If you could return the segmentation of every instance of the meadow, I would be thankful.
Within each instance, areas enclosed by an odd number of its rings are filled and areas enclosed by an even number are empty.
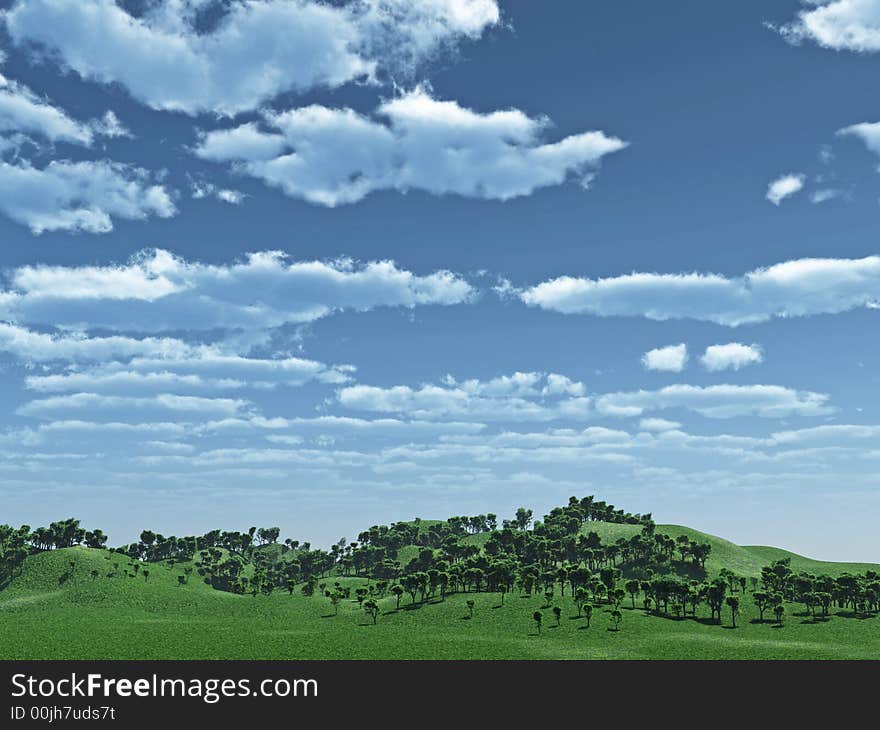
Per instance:
[[[725,609],[721,624],[708,620],[705,610],[685,619],[646,610],[628,596],[620,604],[620,630],[613,630],[610,605],[596,604],[589,626],[574,604],[570,590],[553,595],[552,604],[562,608],[558,624],[542,592],[461,592],[414,602],[405,594],[398,609],[393,594],[377,599],[379,610],[375,624],[354,598],[346,598],[336,607],[319,591],[308,597],[299,590],[244,595],[211,588],[194,573],[184,585],[179,577],[186,564],[144,563],[136,574],[112,566],[127,557],[107,550],[74,546],[29,555],[18,573],[0,593],[0,659],[787,659],[875,659],[880,657],[880,619],[875,614],[861,617],[849,609],[832,608],[827,619],[812,617],[801,603],[785,603],[786,615],[780,624],[767,614],[761,623],[753,602],[744,596],[735,629]],[[710,576],[725,568],[752,579],[760,576],[762,566],[788,556],[794,569],[834,575],[880,569],[880,565],[823,563],[767,547],[743,547],[681,526],[657,525],[658,532],[708,541],[713,547],[705,569]],[[638,525],[591,522],[588,528],[609,541],[639,533]],[[361,577],[330,576],[322,580],[355,589],[375,582]],[[462,538],[464,543],[486,544],[486,533]],[[540,633],[532,615],[537,609],[544,613]],[[417,552],[414,547],[404,547],[400,556]]]

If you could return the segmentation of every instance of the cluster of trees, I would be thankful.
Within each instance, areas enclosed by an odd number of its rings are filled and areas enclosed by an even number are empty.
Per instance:
[[[620,627],[622,605],[677,619],[697,618],[700,607],[708,609],[708,621],[720,623],[724,612],[735,627],[742,601],[749,592],[762,622],[768,612],[781,624],[786,603],[802,603],[813,619],[825,618],[834,606],[860,616],[880,613],[880,575],[870,571],[862,575],[845,574],[836,578],[793,571],[789,558],[775,562],[750,581],[726,569],[710,579],[704,572],[711,545],[682,536],[675,538],[658,532],[650,514],[631,514],[591,497],[575,498],[536,521],[531,510],[520,507],[511,519],[498,520],[496,514],[451,517],[445,521],[413,521],[374,526],[360,533],[356,542],[343,539],[325,551],[289,538],[280,543],[279,527],[252,527],[244,532],[214,530],[198,536],[174,537],[143,530],[137,542],[107,552],[129,558],[127,575],[150,577],[144,562],[185,563],[177,582],[185,586],[193,570],[214,589],[256,596],[282,590],[327,598],[336,612],[343,600],[356,600],[375,623],[379,615],[379,600],[392,595],[398,608],[407,596],[410,604],[445,599],[450,593],[495,592],[503,603],[508,593],[541,594],[558,621],[561,610],[553,598],[569,596],[588,626],[595,607],[606,605],[615,631]],[[100,530],[86,530],[73,518],[37,528],[0,526],[0,583],[8,581],[30,553],[74,546],[105,547],[108,537]],[[642,526],[631,536],[606,543],[588,526],[593,520]],[[336,581],[328,588],[328,576],[353,576],[367,579],[367,584],[355,590]],[[544,615],[537,611],[533,616],[540,632]],[[467,600],[468,612],[473,615],[474,600]],[[117,561],[109,577],[120,573]],[[400,559],[405,548],[410,559]]]
[[[858,617],[880,613],[880,574],[870,570],[861,575],[845,573],[835,578],[825,575],[818,576],[804,572],[794,572],[789,558],[775,561],[772,565],[763,568],[761,576],[762,590],[754,592],[753,597],[762,621],[765,610],[782,605],[783,601],[803,604],[806,610],[814,619],[827,617],[832,607],[848,610]]]
[[[79,520],[72,518],[51,523],[48,527],[39,527],[32,530],[27,524],[17,528],[6,525],[0,525],[0,584],[7,582],[21,566],[27,556],[32,553],[80,545],[95,548],[104,548],[108,538],[101,530],[87,530],[81,527]]]
[[[185,561],[193,560],[198,552],[212,548],[220,548],[234,554],[240,555],[244,560],[249,561],[256,547],[277,543],[280,535],[280,528],[276,527],[262,528],[252,527],[246,532],[213,530],[199,536],[167,537],[149,530],[142,531],[139,537],[139,541],[117,549],[133,559],[155,562],[166,560]],[[292,549],[290,540],[285,542],[283,550]],[[299,547],[298,541],[294,546]]]

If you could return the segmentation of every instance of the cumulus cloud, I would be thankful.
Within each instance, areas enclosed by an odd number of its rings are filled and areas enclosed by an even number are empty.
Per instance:
[[[636,417],[650,411],[670,409],[686,409],[710,418],[727,418],[750,415],[771,418],[780,418],[797,415],[804,416],[818,416],[831,414],[833,410],[827,403],[828,395],[807,391],[797,391],[786,387],[771,385],[716,385],[705,387],[683,384],[678,384],[655,390],[610,393],[598,397],[595,402],[596,410],[604,416]]]
[[[13,324],[0,322],[0,351],[11,353],[18,359],[28,364],[58,361],[85,362],[104,362],[109,360],[126,359],[141,356],[160,358],[176,358],[185,357],[191,353],[193,348],[180,340],[172,338],[145,338],[139,339],[121,336],[99,337],[89,337],[82,333],[71,333],[51,334],[38,332]]]
[[[814,204],[821,204],[838,198],[845,194],[843,190],[831,188],[823,188],[813,191],[810,195],[810,202]]]
[[[661,432],[677,430],[681,428],[681,423],[661,418],[642,418],[639,423],[639,428],[641,431],[656,432]]]
[[[412,419],[432,420],[452,417],[469,420],[502,421],[546,421],[566,418],[581,421],[590,413],[590,399],[584,396],[584,386],[559,375],[536,373],[515,373],[488,380],[472,380],[458,381],[448,375],[442,385],[424,384],[417,388],[405,386],[380,387],[364,385],[354,385],[340,389],[337,393],[337,402],[348,408],[375,412],[403,414]]]
[[[864,122],[845,127],[837,131],[837,136],[850,136],[858,138],[866,147],[870,151],[879,156],[880,156],[880,122]]]
[[[113,219],[142,220],[152,216],[167,218],[175,214],[176,210],[169,193],[162,185],[153,183],[145,170],[111,161],[91,161],[75,162],[54,159],[41,169],[26,162],[14,163],[0,161],[0,212],[16,222],[26,225],[36,234],[57,230],[105,233],[113,229]]]
[[[766,195],[766,199],[778,207],[783,200],[796,194],[803,188],[805,180],[805,176],[801,174],[787,174],[776,179],[769,184]]]
[[[645,353],[642,358],[642,363],[645,369],[654,371],[675,372],[681,372],[684,368],[688,360],[688,356],[686,344],[681,343],[679,344],[653,349]]]
[[[45,141],[52,145],[61,142],[90,147],[96,136],[112,138],[131,135],[112,111],[107,111],[102,118],[84,122],[77,121],[45,99],[39,97],[27,87],[0,75],[0,154],[4,159],[0,161],[0,211],[14,221],[29,226],[35,234],[57,230],[105,233],[113,229],[113,218],[140,220],[153,216],[170,217],[176,212],[169,192],[143,169],[106,160],[74,162],[56,159],[44,166],[36,166],[21,155],[26,143],[41,150]]]
[[[230,115],[256,108],[285,91],[305,92],[318,87],[336,87],[357,79],[372,79],[378,71],[396,72],[409,71],[441,49],[463,39],[475,39],[501,19],[496,0],[366,0],[333,4],[307,0],[241,0],[223,5],[223,14],[212,28],[197,29],[199,11],[207,5],[203,0],[158,0],[137,16],[112,0],[20,0],[4,13],[11,41],[20,46],[34,45],[47,50],[66,69],[97,83],[118,83],[138,100],[154,108],[188,113],[213,112]]]
[[[747,345],[736,342],[714,345],[707,347],[701,359],[702,364],[707,370],[714,372],[729,369],[738,370],[743,367],[753,364],[760,364],[763,360],[763,353],[761,347],[755,344]]]
[[[271,388],[279,385],[298,386],[313,381],[340,385],[350,380],[350,367],[329,367],[320,362],[299,358],[261,359],[222,354],[211,348],[202,348],[187,357],[150,359],[137,358],[127,362],[114,362],[77,372],[29,376],[24,383],[28,389],[46,392],[67,392],[76,391],[124,393],[138,391],[170,392],[183,389],[192,391],[237,389],[246,387]]]
[[[798,43],[809,40],[824,48],[865,53],[872,53],[880,51],[880,2],[876,0],[805,0],[808,7],[799,12],[796,20],[777,29],[789,42]]]
[[[561,184],[570,177],[591,174],[603,156],[624,148],[627,143],[598,131],[572,135],[552,144],[541,141],[548,121],[529,117],[516,108],[484,114],[463,107],[453,101],[435,100],[426,89],[420,88],[380,105],[376,118],[368,118],[348,109],[335,109],[314,105],[281,113],[264,113],[265,130],[250,122],[232,129],[207,132],[195,150],[202,159],[233,163],[233,169],[277,187],[292,197],[327,206],[355,203],[376,190],[419,190],[438,195],[453,194],[476,198],[504,200],[530,194],[539,188]]]
[[[714,273],[683,273],[679,274],[635,273],[616,277],[593,279],[563,276],[520,291],[519,296],[527,305],[568,314],[589,314],[597,316],[639,316],[654,320],[691,319],[731,326],[762,322],[772,319],[839,313],[865,307],[876,308],[880,298],[880,255],[859,259],[798,259],[751,271],[740,277],[731,278]]]
[[[245,194],[237,190],[219,187],[211,183],[201,180],[196,180],[191,183],[191,195],[193,199],[201,200],[211,198],[234,205],[238,205],[242,203],[246,197]]]
[[[66,142],[87,146],[92,143],[95,130],[90,125],[76,121],[65,112],[44,99],[40,98],[25,86],[0,75],[0,134],[19,133],[39,136],[51,142]]]
[[[412,308],[421,305],[451,305],[469,301],[476,293],[467,282],[450,272],[442,271],[422,276],[399,268],[390,261],[357,264],[349,260],[293,262],[282,252],[253,253],[238,262],[218,266],[183,260],[161,249],[142,253],[125,264],[102,266],[25,266],[9,272],[9,288],[0,291],[0,318],[15,322],[86,328],[105,328],[140,332],[229,330],[238,329],[262,331],[290,323],[307,323],[340,311],[365,311],[379,307]]]
[[[86,393],[75,393],[30,401],[17,409],[17,415],[54,420],[85,413],[92,417],[104,415],[115,416],[136,414],[142,417],[154,416],[165,417],[186,414],[201,416],[231,416],[248,411],[251,404],[248,400],[223,398],[210,398],[163,393],[150,397],[135,397]]]

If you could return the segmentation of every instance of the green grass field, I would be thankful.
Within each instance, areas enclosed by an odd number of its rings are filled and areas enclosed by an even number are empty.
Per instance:
[[[411,608],[405,595],[397,611],[394,597],[383,598],[376,626],[354,601],[343,601],[336,616],[328,599],[276,591],[272,596],[235,595],[210,589],[194,573],[186,586],[177,585],[182,566],[146,565],[151,575],[106,577],[114,562],[126,559],[101,550],[70,548],[35,554],[26,560],[22,572],[0,594],[0,658],[7,659],[875,659],[880,657],[880,618],[858,619],[838,610],[826,621],[812,622],[801,605],[787,605],[784,624],[759,623],[750,598],[744,598],[737,628],[731,628],[727,609],[721,626],[700,620],[708,611],[702,606],[696,620],[667,618],[632,609],[626,598],[620,631],[611,631],[607,605],[597,605],[589,629],[568,595],[553,601],[563,609],[559,627],[549,609],[544,608],[544,628],[539,636],[531,615],[544,604],[544,597],[509,594],[501,606],[499,593],[462,593]],[[760,567],[780,557],[791,557],[793,568],[836,575],[848,571],[880,570],[877,565],[822,563],[769,547],[744,547],[682,527],[663,525],[658,530],[674,536],[684,532],[712,543],[709,574],[725,566],[743,575],[758,575]],[[596,523],[588,525],[607,541],[636,532],[637,526]],[[76,564],[74,576],[60,583],[72,559]],[[468,618],[467,599],[475,600],[474,618]],[[363,579],[341,578],[358,586]],[[482,534],[466,539],[481,543]]]

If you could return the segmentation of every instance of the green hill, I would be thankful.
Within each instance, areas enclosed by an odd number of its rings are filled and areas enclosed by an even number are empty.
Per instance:
[[[415,604],[405,595],[398,611],[394,595],[383,598],[376,626],[354,600],[344,600],[336,613],[327,598],[277,591],[268,596],[237,595],[211,589],[193,572],[185,586],[178,582],[188,564],[138,563],[111,551],[73,547],[34,554],[26,559],[20,571],[0,593],[0,658],[7,659],[177,659],[305,659],[456,658],[523,659],[646,658],[687,659],[735,658],[866,659],[880,655],[879,618],[858,619],[838,610],[825,622],[814,622],[800,605],[788,605],[785,624],[758,623],[755,607],[745,597],[736,631],[710,623],[704,618],[678,620],[650,614],[624,600],[621,631],[609,631],[610,606],[597,604],[590,628],[578,615],[568,591],[553,601],[563,609],[558,627],[542,597],[512,593],[502,602],[498,593],[467,593]],[[706,567],[711,576],[724,566],[742,575],[758,575],[761,567],[780,557],[790,557],[794,568],[833,575],[849,571],[880,570],[880,566],[818,562],[774,548],[743,546],[681,526],[659,525],[656,531],[711,543],[712,551]],[[637,533],[640,526],[597,522],[585,526],[608,542]],[[538,636],[531,615],[540,608],[545,614],[544,631]],[[359,578],[326,578],[354,587],[368,584]],[[464,541],[481,546],[488,536],[484,533],[464,537]],[[465,602],[475,601],[472,618]],[[415,554],[418,549],[411,545],[402,552]]]

